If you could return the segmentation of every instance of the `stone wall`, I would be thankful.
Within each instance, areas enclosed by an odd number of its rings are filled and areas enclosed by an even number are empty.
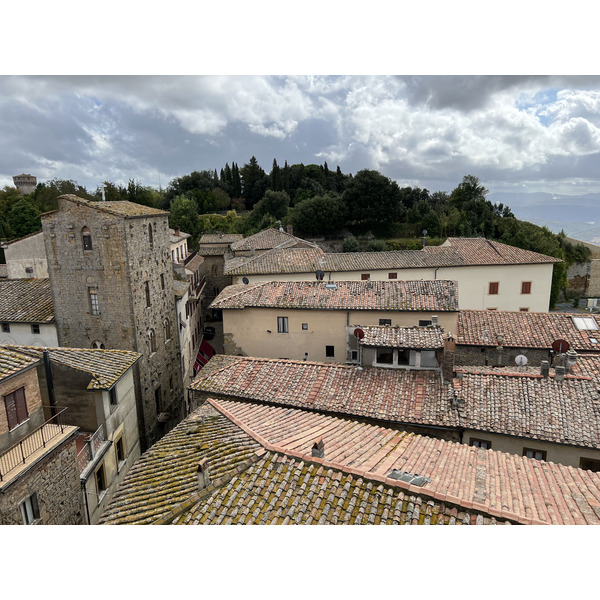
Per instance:
[[[8,244],[5,250],[5,256],[7,267],[8,279],[29,278],[48,278],[48,269],[44,243],[43,234],[39,232]],[[32,269],[28,273],[27,269]]]
[[[84,511],[80,479],[76,461],[76,435],[73,435],[36,465],[0,492],[0,524],[9,525],[24,524],[19,505],[36,492],[39,507],[41,524],[58,525],[72,525],[84,523]]]
[[[525,355],[528,360],[528,367],[536,367],[541,366],[541,360],[550,360],[550,355],[548,350],[544,349],[520,348],[503,347],[501,355],[501,359],[496,347],[492,347],[470,346],[457,344],[455,349],[454,360],[455,366],[516,366],[515,359],[518,355]]]
[[[43,225],[59,341],[62,346],[90,348],[95,341],[107,348],[138,351],[144,356],[134,368],[142,449],[146,449],[184,417],[184,399],[176,316],[168,222],[167,214],[128,218],[106,212],[85,204],[61,197],[59,201],[59,210],[44,216]],[[87,227],[91,233],[92,250],[84,250],[82,239],[82,227]],[[100,315],[93,315],[91,309],[90,290],[96,290]],[[170,321],[171,339],[165,339],[165,318]],[[168,421],[160,424],[157,419],[159,413],[169,413]],[[153,336],[155,351],[149,341]],[[152,227],[152,241],[148,229]]]

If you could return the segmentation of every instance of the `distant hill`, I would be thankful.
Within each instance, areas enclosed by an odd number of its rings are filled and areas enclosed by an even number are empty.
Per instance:
[[[504,193],[498,192],[488,194],[488,199],[495,203],[502,203],[509,206],[513,213],[518,219],[530,222],[545,227],[558,234],[562,229],[569,236],[580,240],[600,244],[600,194],[588,194],[576,196],[572,196],[544,193]]]

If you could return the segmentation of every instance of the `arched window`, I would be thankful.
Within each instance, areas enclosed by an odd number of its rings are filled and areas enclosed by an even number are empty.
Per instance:
[[[168,319],[169,318],[165,319],[163,325],[164,325],[165,341],[167,341],[171,339],[171,337],[170,324]]]
[[[214,276],[218,276],[218,267],[217,265],[213,265],[211,269],[212,275]]]
[[[153,249],[153,233],[152,224],[148,224],[149,243],[151,249]]]
[[[150,329],[148,332],[150,354],[155,353],[157,349],[156,346],[156,340],[155,333],[153,329]]]
[[[97,340],[95,341],[93,341],[91,347],[95,349],[105,349],[105,345],[99,341]]]
[[[92,249],[92,242],[91,233],[88,227],[83,227],[82,230],[82,237],[83,247],[84,251],[91,251]]]

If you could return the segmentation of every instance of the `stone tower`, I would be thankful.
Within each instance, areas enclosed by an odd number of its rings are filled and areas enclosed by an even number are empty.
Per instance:
[[[59,342],[62,347],[96,347],[137,351],[143,355],[134,371],[142,451],[149,447],[184,417],[185,408],[172,273],[168,212],[125,201],[88,201],[72,195],[58,197],[58,210],[41,215]]]

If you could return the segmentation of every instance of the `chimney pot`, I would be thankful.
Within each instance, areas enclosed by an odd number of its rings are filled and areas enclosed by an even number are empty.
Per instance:
[[[319,437],[314,443],[312,449],[312,455],[313,457],[322,458],[324,457],[324,442],[322,437]]]
[[[549,361],[545,360],[541,361],[541,374],[544,378],[548,378],[549,376],[549,372],[550,366]]]
[[[197,469],[198,490],[200,491],[204,489],[208,486],[210,482],[209,477],[209,467],[208,460],[205,456],[199,463]]]
[[[563,366],[557,366],[555,369],[555,380],[561,383],[564,379],[565,373],[565,367]]]

